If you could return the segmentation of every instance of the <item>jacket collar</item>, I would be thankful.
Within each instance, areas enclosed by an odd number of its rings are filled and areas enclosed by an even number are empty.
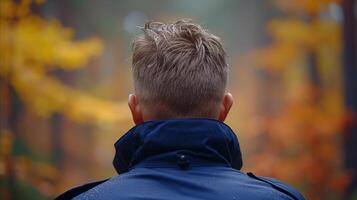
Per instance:
[[[153,121],[149,121],[132,128],[115,143],[116,153],[113,162],[114,167],[118,173],[123,173],[138,164],[145,162],[150,162],[150,158],[160,155],[169,155],[179,151],[184,151],[209,162],[218,162],[229,166],[236,169],[240,170],[242,166],[242,157],[238,141],[236,136],[229,126],[219,121],[208,119],[170,119],[172,120]],[[163,156],[158,159],[159,163],[164,162],[167,157]]]

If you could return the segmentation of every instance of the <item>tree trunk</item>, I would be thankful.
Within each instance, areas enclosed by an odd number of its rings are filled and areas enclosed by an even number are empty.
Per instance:
[[[356,153],[357,135],[357,125],[356,121],[357,113],[356,111],[357,107],[357,88],[356,55],[356,17],[354,12],[355,4],[355,0],[343,0],[343,12],[344,16],[343,29],[343,67],[344,85],[345,105],[348,112],[352,114],[352,122],[347,126],[346,131],[344,145],[345,161],[345,165],[348,169],[352,170],[356,173],[357,171],[357,157]],[[356,192],[357,184],[357,179],[355,174],[347,191],[347,198],[352,195],[353,192]]]
[[[7,149],[2,149],[4,155],[5,173],[5,177],[4,181],[5,187],[0,190],[4,192],[3,199],[7,200],[13,199],[14,196],[16,196],[16,181],[14,167],[14,161],[12,153],[13,149],[14,140],[18,137],[18,126],[17,126],[20,114],[22,109],[22,105],[19,98],[14,89],[14,88],[9,85],[9,81],[2,77],[0,77],[0,97],[1,103],[0,110],[1,108],[0,121],[0,134],[2,140],[7,140],[6,144],[3,143]]]

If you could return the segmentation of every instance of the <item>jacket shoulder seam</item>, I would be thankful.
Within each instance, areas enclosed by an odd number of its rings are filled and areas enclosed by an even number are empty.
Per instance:
[[[279,186],[276,184],[272,183],[272,181],[267,180],[261,177],[259,177],[250,172],[247,173],[248,177],[250,177],[263,182],[268,184],[275,189],[287,195],[293,199],[296,200],[305,200],[303,199],[302,199],[298,197],[291,192],[286,189],[282,188],[284,187]]]
[[[104,180],[98,181],[85,184],[84,185],[73,188],[61,194],[57,197],[56,196],[55,200],[66,200],[71,199],[78,196],[83,193],[86,192],[91,189],[109,180],[110,179],[106,179]]]

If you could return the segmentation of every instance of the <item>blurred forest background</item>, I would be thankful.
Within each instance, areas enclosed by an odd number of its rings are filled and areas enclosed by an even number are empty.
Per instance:
[[[231,69],[229,89],[237,100],[226,123],[232,127],[240,140],[245,161],[243,171],[277,178],[297,188],[310,200],[357,199],[356,171],[357,167],[357,147],[356,108],[357,104],[356,29],[357,4],[354,0],[167,0],[106,0],[102,1],[96,0],[0,0],[0,194],[0,199],[50,199],[70,188],[90,181],[103,179],[116,174],[111,164],[114,154],[114,142],[133,125],[126,103],[128,94],[132,91],[131,71],[131,41],[141,31],[136,27],[151,19],[166,21],[174,21],[181,18],[191,18],[221,37],[228,53]]]

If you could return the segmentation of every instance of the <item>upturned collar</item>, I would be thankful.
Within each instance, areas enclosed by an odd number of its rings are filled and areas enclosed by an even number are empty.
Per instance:
[[[171,162],[173,156],[179,152],[183,152],[188,155],[206,163],[219,163],[240,170],[242,166],[242,157],[238,140],[236,136],[229,126],[219,121],[210,119],[192,118],[194,119],[176,119],[152,121],[148,121],[132,128],[114,144],[116,151],[113,164],[118,173],[124,173],[135,167],[144,163],[158,165]]]

